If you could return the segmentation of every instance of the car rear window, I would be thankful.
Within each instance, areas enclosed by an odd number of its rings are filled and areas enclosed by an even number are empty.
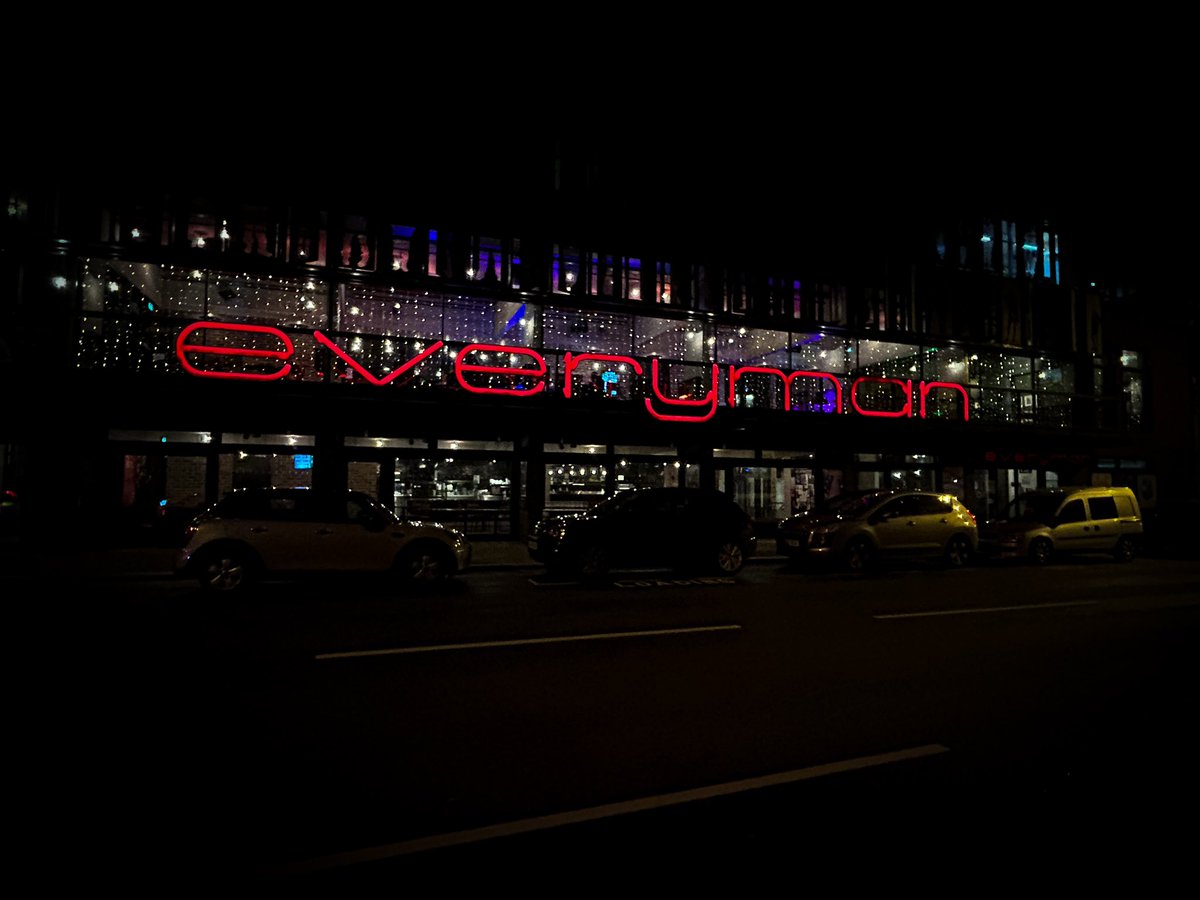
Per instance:
[[[1093,497],[1088,500],[1091,519],[1110,519],[1117,518],[1117,507],[1115,499],[1109,495],[1105,497]]]

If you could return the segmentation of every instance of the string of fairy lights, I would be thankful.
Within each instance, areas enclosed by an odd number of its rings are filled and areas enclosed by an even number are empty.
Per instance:
[[[970,385],[973,419],[1018,423],[1039,418],[1068,425],[1070,400],[1075,391],[1075,367],[1069,362],[1000,351],[970,353],[959,347],[928,347],[818,333],[810,334],[600,310],[577,309],[357,282],[335,284],[309,276],[286,276],[85,258],[78,286],[82,318],[78,341],[77,366],[167,375],[180,371],[173,345],[183,323],[199,320],[269,325],[286,331],[297,347],[289,380],[357,380],[359,375],[318,345],[311,332],[328,329],[361,364],[383,377],[440,339],[448,350],[412,366],[407,383],[430,386],[449,384],[453,374],[450,354],[466,343],[532,348],[548,357],[547,388],[561,389],[564,353],[590,353],[670,360],[664,387],[679,396],[705,388],[711,363],[830,373],[843,381],[843,392],[853,379],[864,375],[906,381],[931,380]],[[624,399],[642,395],[626,363],[593,362],[586,368],[603,396]],[[781,408],[783,390],[776,376],[748,374],[738,383],[743,405]],[[202,337],[210,345],[278,349],[277,337],[210,329]],[[278,363],[234,354],[221,357],[222,372],[254,374]],[[858,394],[865,407],[895,405],[895,385],[869,384]],[[953,415],[953,397],[930,396],[933,414]],[[504,363],[480,353],[479,363],[522,367],[530,357],[515,353]],[[520,384],[522,375],[479,375],[479,384]],[[718,402],[726,405],[726,370],[721,371]],[[55,276],[52,286],[63,291],[72,287],[66,276]],[[803,399],[792,408],[818,408]]]

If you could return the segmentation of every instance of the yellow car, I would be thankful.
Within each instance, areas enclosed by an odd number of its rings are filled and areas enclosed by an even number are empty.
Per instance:
[[[981,532],[980,553],[995,558],[1023,558],[1037,564],[1045,564],[1058,555],[1076,553],[1108,553],[1119,561],[1129,561],[1137,554],[1143,534],[1143,524],[1137,497],[1129,487],[1079,487],[1026,492],[1017,497],[1002,516],[985,524]]]
[[[784,520],[777,531],[777,550],[779,554],[799,559],[822,559],[840,562],[852,570],[862,570],[881,560],[889,558],[921,558],[940,559],[950,566],[959,567],[969,563],[979,547],[975,516],[954,495],[932,491],[876,490],[836,496],[824,511],[803,514]]]

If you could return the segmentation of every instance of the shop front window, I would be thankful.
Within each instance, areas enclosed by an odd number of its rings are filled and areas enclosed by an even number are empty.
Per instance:
[[[544,467],[546,514],[552,514],[585,511],[607,497],[608,468],[601,459],[566,458],[547,462]]]
[[[267,453],[244,450],[220,454],[218,472],[221,497],[233,490],[256,488],[312,488],[312,456],[310,447],[305,452],[291,453]]]
[[[511,532],[510,498],[512,489],[510,460],[500,458],[468,458],[449,456],[426,456],[419,458],[397,458],[394,471],[394,507],[398,516],[411,519],[431,519],[462,530],[469,535],[507,534]]]

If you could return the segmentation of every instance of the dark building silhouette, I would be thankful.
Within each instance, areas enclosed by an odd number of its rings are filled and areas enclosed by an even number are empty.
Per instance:
[[[520,534],[547,510],[581,508],[614,491],[653,484],[707,484],[728,491],[765,526],[842,490],[917,485],[955,493],[981,518],[998,510],[1018,491],[1047,485],[1107,482],[1133,486],[1149,510],[1161,496],[1197,497],[1197,380],[1185,361],[1197,316],[1120,236],[1128,223],[1028,191],[972,196],[896,171],[849,179],[743,152],[614,154],[611,147],[548,143],[476,154],[372,157],[287,179],[173,172],[161,177],[109,177],[87,170],[52,179],[13,176],[5,186],[0,356],[6,399],[0,433],[3,487],[18,492],[30,531],[83,512],[113,522],[112,534],[169,534],[199,507],[242,485],[349,485],[369,491],[404,514],[440,518],[478,538]]]

